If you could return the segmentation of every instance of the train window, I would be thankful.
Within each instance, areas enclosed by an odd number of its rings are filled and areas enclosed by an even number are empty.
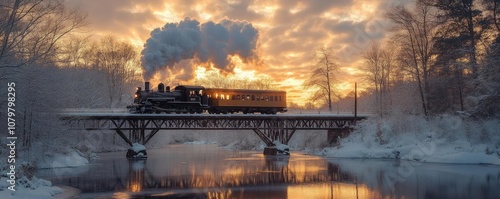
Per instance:
[[[247,95],[246,98],[246,100],[250,100],[250,95]]]
[[[216,93],[215,98],[218,99],[219,97],[218,93]]]
[[[232,95],[232,100],[236,100],[236,95]]]
[[[273,99],[273,96],[270,96],[270,101],[273,101],[274,97]]]
[[[269,101],[269,96],[265,96],[265,101]]]
[[[240,100],[240,95],[237,95],[237,100]]]
[[[251,98],[252,101],[255,101],[255,95],[252,95]]]

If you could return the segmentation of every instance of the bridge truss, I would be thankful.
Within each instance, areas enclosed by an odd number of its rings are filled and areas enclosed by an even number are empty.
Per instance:
[[[69,126],[74,129],[97,130],[113,130],[126,142],[130,145],[136,143],[147,144],[160,130],[253,130],[267,146],[274,146],[273,142],[276,140],[286,145],[297,130],[340,130],[351,129],[360,120],[366,119],[366,116],[343,115],[335,115],[331,114],[327,115],[289,114],[265,115],[240,114],[226,115],[191,114],[139,114],[117,113],[97,113],[93,114],[85,113],[75,113],[71,114],[65,114],[60,118]]]

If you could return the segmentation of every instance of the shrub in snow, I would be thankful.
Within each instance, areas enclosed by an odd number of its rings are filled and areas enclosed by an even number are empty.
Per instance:
[[[340,145],[336,148],[326,148],[320,153],[328,156],[337,157],[372,158],[380,158],[401,159],[421,161],[443,162],[456,163],[477,163],[500,164],[500,134],[498,129],[500,129],[500,120],[496,119],[488,120],[475,120],[462,114],[458,115],[453,115],[447,114],[434,117],[428,120],[422,117],[402,114],[395,114],[382,118],[370,118],[364,121],[358,123],[355,130],[348,137],[341,140]]]

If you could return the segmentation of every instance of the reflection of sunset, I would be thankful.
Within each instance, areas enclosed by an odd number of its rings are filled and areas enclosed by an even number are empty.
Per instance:
[[[371,190],[364,185],[355,183],[355,179],[348,174],[342,174],[340,168],[325,161],[318,157],[301,155],[293,155],[293,157],[267,157],[260,154],[249,157],[224,159],[224,165],[219,166],[203,164],[198,164],[194,162],[182,162],[181,167],[170,164],[163,167],[169,171],[169,176],[159,177],[157,187],[167,188],[172,191],[157,195],[166,196],[176,194],[178,189],[205,189],[206,198],[221,199],[244,197],[249,198],[262,197],[257,190],[270,185],[278,185],[279,188],[268,190],[264,193],[271,194],[269,197],[296,199],[309,198],[329,198],[333,195],[337,198],[364,198],[381,197],[379,193]],[[128,190],[132,192],[145,191],[144,185],[151,184],[148,180],[150,178],[146,169],[136,169],[130,170],[130,180]],[[124,198],[117,195],[116,198]]]
[[[383,198],[381,194],[376,191],[372,190],[365,185],[361,184],[361,185],[342,183],[338,183],[330,184],[323,183],[319,184],[293,185],[288,187],[287,192],[288,199],[316,198]]]
[[[130,199],[130,195],[126,193],[120,192],[116,192],[118,193],[114,193],[113,196],[114,199]]]

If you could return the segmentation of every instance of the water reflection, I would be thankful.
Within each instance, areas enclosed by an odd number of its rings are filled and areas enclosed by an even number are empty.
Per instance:
[[[500,184],[500,168],[495,166],[467,165],[422,165],[413,168],[413,172],[399,173],[397,172],[409,170],[405,162],[389,161],[337,159],[326,160],[319,157],[295,154],[288,157],[265,157],[257,152],[239,152],[227,151],[214,146],[177,145],[165,149],[148,151],[150,159],[130,161],[124,158],[122,153],[103,154],[100,160],[75,173],[70,172],[51,179],[47,176],[56,176],[57,170],[42,170],[39,176],[52,180],[54,184],[62,184],[79,188],[82,192],[81,198],[210,198],[218,199],[235,198],[397,198],[478,198],[497,198],[500,194],[496,189]]]
[[[371,190],[378,190],[382,197],[391,198],[500,198],[500,167],[493,165],[465,165],[443,164],[424,164],[416,162],[401,161],[363,160],[341,159],[343,160],[328,160],[342,168],[342,172],[356,177],[357,182],[364,185]]]

